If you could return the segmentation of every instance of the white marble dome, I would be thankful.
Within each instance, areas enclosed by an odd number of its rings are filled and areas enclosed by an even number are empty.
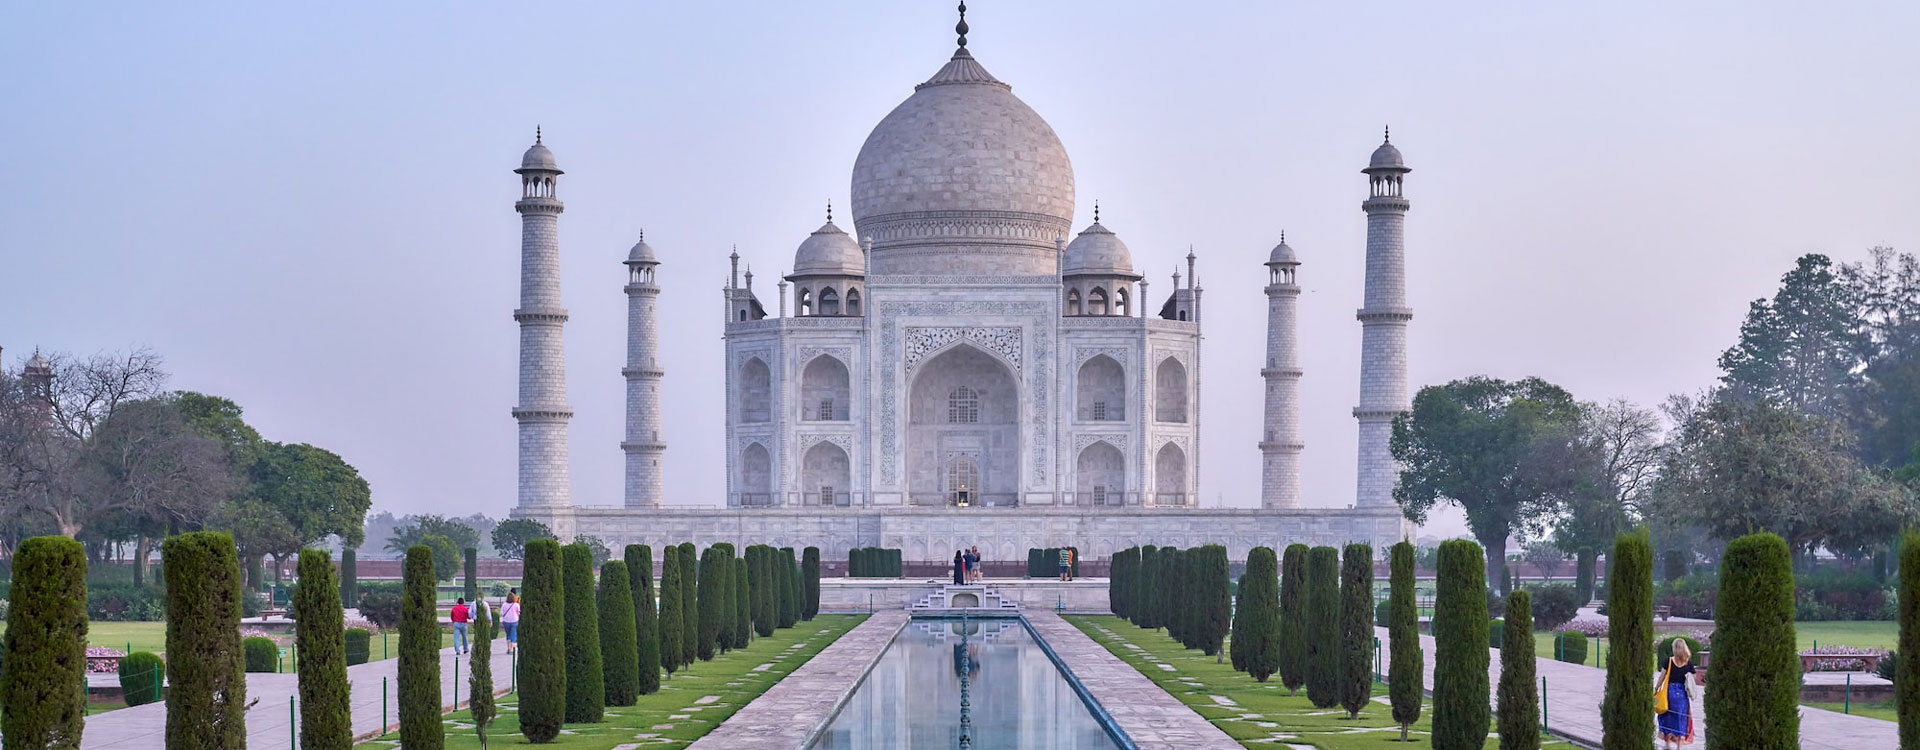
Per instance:
[[[1405,164],[1400,150],[1391,144],[1389,140],[1382,143],[1371,155],[1369,169],[1405,169]]]
[[[657,258],[654,251],[644,238],[644,232],[642,232],[637,242],[631,249],[627,259],[627,263],[658,263]]]
[[[963,49],[875,127],[856,158],[851,185],[853,215],[859,235],[874,239],[873,273],[998,274],[1054,274],[1057,261],[1054,241],[1070,232],[1075,196],[1073,170],[1065,148],[1049,124]]]
[[[1076,237],[1066,248],[1063,275],[1113,275],[1139,278],[1132,270],[1130,250],[1117,235],[1096,221]]]
[[[1294,250],[1288,245],[1283,236],[1282,241],[1271,250],[1268,264],[1298,264],[1299,260]]]
[[[548,171],[561,173],[554,156],[550,150],[537,140],[536,144],[532,145],[523,156],[522,164],[519,171],[533,170]]]
[[[858,243],[830,220],[802,242],[796,252],[792,276],[823,275],[865,275],[865,256]]]

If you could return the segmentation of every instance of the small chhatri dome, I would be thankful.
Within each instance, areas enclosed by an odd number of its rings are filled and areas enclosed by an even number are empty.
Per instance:
[[[659,263],[653,250],[644,239],[644,230],[642,230],[638,241],[632,248],[627,259],[626,263]]]
[[[1383,142],[1371,155],[1369,169],[1406,169],[1401,152],[1390,141],[1390,130],[1388,130],[1383,138]]]
[[[1119,237],[1096,220],[1067,245],[1062,275],[1113,275],[1139,278],[1132,270],[1130,250]]]
[[[1299,261],[1295,252],[1287,243],[1283,232],[1280,243],[1272,249],[1268,264],[1289,264],[1298,265]]]
[[[563,173],[558,167],[553,153],[543,145],[539,126],[536,127],[536,142],[524,153],[521,168],[515,172],[521,172],[535,170]]]
[[[863,252],[857,241],[838,227],[830,220],[804,240],[796,251],[794,269],[790,277],[818,275],[843,275],[864,276],[866,263]]]
[[[51,369],[49,364],[37,348],[24,368],[30,372],[46,371]]]

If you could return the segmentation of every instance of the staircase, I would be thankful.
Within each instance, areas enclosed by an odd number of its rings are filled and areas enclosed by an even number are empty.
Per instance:
[[[1019,605],[984,585],[954,585],[948,584],[909,606],[909,611],[914,613],[933,614],[948,612],[978,615],[1000,613],[1009,615],[1018,614]]]

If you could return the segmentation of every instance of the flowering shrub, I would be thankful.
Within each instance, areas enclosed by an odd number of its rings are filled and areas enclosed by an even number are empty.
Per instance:
[[[1861,671],[1865,669],[1865,661],[1860,659],[1836,658],[1822,658],[1812,662],[1809,671],[1823,672],[1828,671]],[[1834,644],[1824,644],[1810,652],[1800,652],[1804,654],[1826,655],[1831,654],[1841,657],[1849,655],[1872,654],[1878,655],[1885,653],[1877,649],[1859,648]]]
[[[96,658],[112,657],[116,658],[125,657],[127,652],[115,649],[100,647],[87,647],[85,656],[89,657],[87,665],[87,671],[93,673],[117,673],[118,666],[116,662],[96,661]]]
[[[373,622],[364,618],[349,617],[344,619],[344,629],[351,629],[358,628],[374,633],[380,632],[380,628]]]
[[[1565,629],[1571,631],[1580,633],[1590,638],[1599,638],[1607,636],[1610,625],[1609,621],[1602,619],[1588,619],[1584,620],[1576,620],[1566,625]]]

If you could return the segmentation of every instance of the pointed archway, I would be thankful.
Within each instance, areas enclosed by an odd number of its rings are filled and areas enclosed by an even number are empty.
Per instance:
[[[910,388],[906,454],[908,494],[913,505],[952,505],[963,499],[970,505],[1015,505],[1018,498],[1020,441],[1019,429],[1020,399],[1017,377],[1003,361],[963,341],[918,364]]]

